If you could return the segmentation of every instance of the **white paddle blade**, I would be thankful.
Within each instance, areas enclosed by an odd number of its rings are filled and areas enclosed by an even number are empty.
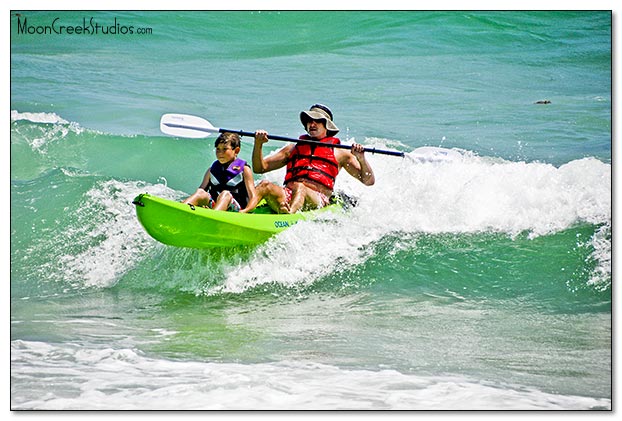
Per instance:
[[[161,117],[160,126],[160,130],[164,133],[172,136],[188,138],[203,138],[207,137],[212,133],[218,133],[219,129],[212,126],[210,122],[200,117],[190,115],[178,114],[165,114]]]
[[[426,163],[433,162],[437,163],[444,162],[455,162],[460,160],[464,156],[456,150],[439,147],[427,146],[419,147],[405,155],[416,163]]]

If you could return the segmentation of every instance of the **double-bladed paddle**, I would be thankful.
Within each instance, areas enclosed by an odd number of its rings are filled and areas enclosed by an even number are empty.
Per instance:
[[[256,133],[214,127],[210,122],[200,117],[182,114],[164,114],[161,119],[160,124],[160,130],[164,133],[173,136],[188,138],[204,138],[213,133],[221,133],[228,132],[235,133],[241,136],[254,137]],[[317,144],[330,147],[345,149],[351,149],[351,145],[333,144],[324,143],[317,141],[291,138],[275,135],[269,135],[269,140],[276,140],[292,142],[302,142],[310,144]],[[405,157],[403,152],[383,150],[379,149],[366,147],[364,150],[366,152]]]

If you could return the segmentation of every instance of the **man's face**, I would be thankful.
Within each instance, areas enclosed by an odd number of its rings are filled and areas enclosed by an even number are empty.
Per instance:
[[[322,139],[327,136],[327,131],[324,120],[310,120],[307,124],[307,133],[313,138],[318,139]]]

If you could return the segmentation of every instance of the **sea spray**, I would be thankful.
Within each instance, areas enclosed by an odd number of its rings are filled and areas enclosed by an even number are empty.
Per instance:
[[[369,157],[379,180],[373,187],[360,186],[345,174],[340,175],[337,187],[357,196],[360,204],[345,214],[331,216],[328,220],[299,224],[259,247],[251,260],[232,265],[227,272],[225,284],[211,291],[239,292],[267,282],[293,286],[308,284],[332,272],[354,267],[374,255],[374,245],[386,236],[396,236],[401,248],[406,243],[415,248],[418,235],[423,234],[464,236],[480,233],[497,233],[513,238],[523,234],[532,239],[558,233],[577,225],[590,224],[607,226],[611,224],[610,179],[610,166],[595,159],[578,160],[557,168],[549,164],[513,162],[466,154],[450,162],[413,163],[408,161],[390,162],[395,158]],[[610,276],[610,268],[604,259],[595,270],[602,277]],[[599,235],[598,249],[606,249],[607,239]],[[306,258],[293,258],[302,255]]]

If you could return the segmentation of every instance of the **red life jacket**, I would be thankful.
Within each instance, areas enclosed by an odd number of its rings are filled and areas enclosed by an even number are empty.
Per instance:
[[[286,167],[285,183],[302,179],[308,179],[323,185],[332,190],[339,170],[339,166],[334,154],[334,148],[301,142],[296,144],[293,150]],[[334,144],[340,144],[340,139],[333,137],[325,137],[319,142]],[[312,140],[308,135],[302,135],[299,139]]]

